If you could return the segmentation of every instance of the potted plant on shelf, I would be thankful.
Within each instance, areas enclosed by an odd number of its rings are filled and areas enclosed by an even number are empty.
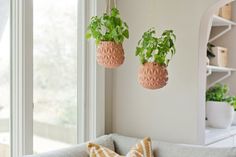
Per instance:
[[[207,90],[206,95],[206,114],[208,125],[209,125],[216,128],[220,128],[224,129],[230,127],[233,121],[234,115],[234,107],[232,107],[236,105],[236,97],[234,96],[229,96],[228,93],[229,89],[227,85],[217,84]]]
[[[109,14],[108,13],[104,13],[101,17],[96,16],[92,17],[86,34],[86,38],[89,39],[92,37],[96,40],[97,48],[97,63],[107,68],[114,68],[120,66],[124,61],[124,52],[122,44],[125,38],[128,39],[129,37],[128,25],[124,22],[122,21],[120,17],[119,10],[116,8],[112,8]]]
[[[138,43],[138,45],[136,48],[136,56],[140,56],[139,57],[141,64],[138,74],[138,81],[144,88],[153,89],[158,89],[163,87],[167,84],[168,78],[168,73],[167,69],[166,69],[168,65],[170,60],[175,53],[176,51],[174,42],[176,39],[176,37],[173,31],[174,30],[168,30],[164,31],[160,37],[156,37],[156,33],[154,29],[152,28],[143,34],[141,39]]]

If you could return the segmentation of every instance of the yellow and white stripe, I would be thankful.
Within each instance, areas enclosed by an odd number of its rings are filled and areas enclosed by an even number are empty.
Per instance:
[[[130,150],[126,156],[127,157],[153,157],[152,153],[151,140],[150,138],[145,138],[137,144]],[[87,145],[90,156],[91,157],[124,157],[107,148],[94,143],[88,143],[88,145]]]

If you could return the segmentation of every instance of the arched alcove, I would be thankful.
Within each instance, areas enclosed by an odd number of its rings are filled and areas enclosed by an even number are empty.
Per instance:
[[[199,47],[198,54],[199,52],[198,59],[198,73],[199,87],[198,85],[199,93],[199,111],[201,111],[199,116],[199,132],[202,135],[199,135],[200,138],[201,136],[203,140],[199,140],[202,141],[204,145],[205,143],[205,101],[206,81],[206,58],[207,46],[210,34],[212,24],[212,20],[213,14],[223,6],[226,4],[227,4],[234,1],[235,0],[219,0],[219,1],[209,8],[208,9],[204,14],[202,17],[199,32]]]

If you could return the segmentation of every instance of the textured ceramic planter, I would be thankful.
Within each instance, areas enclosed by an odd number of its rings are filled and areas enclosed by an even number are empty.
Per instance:
[[[118,44],[114,42],[108,41],[101,41],[98,46],[97,51],[97,60],[98,64],[103,66],[107,68],[115,68],[123,64],[125,58],[124,55],[124,51],[122,45],[123,44]]]
[[[236,125],[236,111],[234,111],[234,112],[233,125]]]
[[[151,89],[158,89],[163,87],[167,84],[168,78],[168,72],[166,68],[166,66],[162,66],[156,63],[150,62],[140,66],[138,74],[138,81],[144,88]]]
[[[233,121],[234,115],[234,109],[231,105],[226,102],[220,102],[208,101],[206,105],[206,114],[208,125],[212,127],[217,128],[225,129],[231,126]]]

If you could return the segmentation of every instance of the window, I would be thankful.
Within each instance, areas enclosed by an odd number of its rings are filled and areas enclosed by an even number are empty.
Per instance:
[[[10,35],[9,14],[9,1],[7,0],[4,0],[0,1],[0,20],[1,18],[0,25],[0,156],[3,157],[10,157]]]
[[[69,146],[77,142],[77,133],[76,129],[77,123],[77,0],[33,0],[33,25],[34,31],[33,36],[34,40],[33,44],[34,48],[33,52],[34,67],[33,72],[34,78],[33,76],[34,85],[33,89],[34,97],[34,123],[33,121],[34,129],[34,152],[39,153]]]
[[[104,69],[96,68],[95,53],[95,44],[85,42],[85,31],[88,18],[96,13],[96,1],[77,0],[11,0],[11,31],[11,73],[11,122],[12,126],[11,137],[12,157],[17,157],[34,153],[40,153],[66,147],[93,138],[104,133]],[[98,102],[102,106],[96,107]],[[100,78],[98,84],[96,78]],[[99,89],[98,96],[96,94]]]

